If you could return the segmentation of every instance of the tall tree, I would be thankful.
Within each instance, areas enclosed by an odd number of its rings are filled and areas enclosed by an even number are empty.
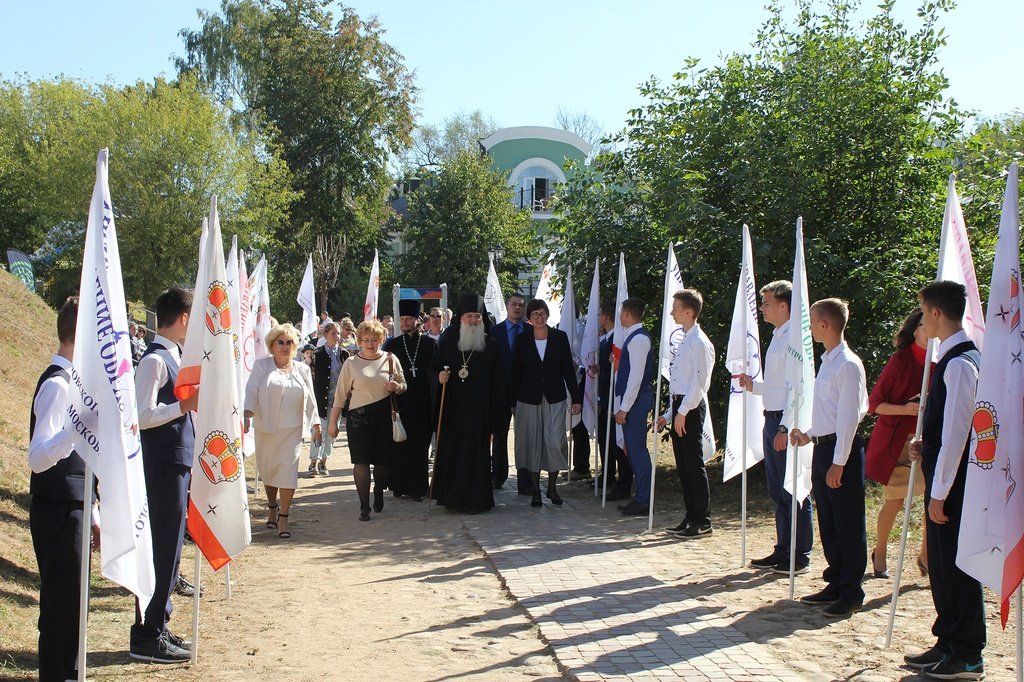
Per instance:
[[[447,282],[454,292],[484,293],[488,264],[487,251],[500,246],[505,252],[498,266],[500,279],[506,293],[519,290],[518,272],[537,255],[530,211],[518,210],[513,204],[513,194],[503,173],[491,170],[488,159],[469,152],[462,152],[443,164],[433,181],[411,195],[407,223],[403,225],[402,239],[408,246],[407,254],[398,257],[397,269],[402,280],[425,284]]]
[[[587,142],[596,149],[604,136],[601,125],[595,118],[585,111],[570,110],[559,107],[555,118],[555,126],[559,128],[575,134]]]
[[[435,170],[445,162],[453,159],[461,152],[479,153],[479,140],[485,138],[500,128],[494,118],[485,115],[478,109],[468,114],[460,113],[448,117],[440,126],[428,124],[418,126],[413,135],[413,145],[406,157],[404,172],[418,172],[422,169]]]
[[[941,0],[923,5],[918,27],[903,26],[892,17],[893,0],[882,1],[876,14],[862,25],[853,22],[859,3],[845,0],[798,0],[795,20],[784,20],[781,0],[768,5],[768,17],[748,54],[729,55],[720,66],[703,67],[691,59],[669,83],[650,81],[641,88],[649,102],[631,112],[625,130],[616,140],[622,151],[607,155],[565,189],[562,205],[565,212],[557,227],[572,263],[587,263],[614,238],[624,243],[633,294],[633,270],[659,269],[665,242],[677,241],[684,282],[704,292],[706,305],[701,322],[712,338],[724,338],[732,300],[729,274],[738,267],[740,226],[746,221],[752,229],[758,278],[763,281],[789,277],[792,267],[794,222],[803,214],[807,241],[807,264],[812,297],[837,295],[852,301],[849,337],[874,377],[889,353],[888,336],[913,304],[916,286],[934,275],[945,177],[952,168],[952,143],[960,132],[962,119],[944,93],[946,81],[936,63],[944,38],[937,21],[951,3]],[[627,240],[613,235],[639,217],[644,231],[663,242],[653,250],[648,239]],[[659,300],[660,277],[636,289],[650,301]],[[714,383],[720,401],[727,383],[721,370]],[[609,188],[620,187],[625,200],[617,204]]]
[[[201,26],[196,30],[181,30],[187,53],[176,61],[180,73],[196,73],[249,126],[274,140],[293,175],[293,188],[303,196],[292,208],[289,222],[278,232],[278,241],[291,247],[267,254],[275,280],[272,305],[285,319],[298,313],[294,300],[306,255],[314,250],[317,236],[343,235],[349,245],[377,243],[387,214],[386,200],[392,183],[386,170],[389,157],[401,154],[411,141],[415,95],[412,73],[405,67],[401,54],[384,40],[383,29],[375,18],[363,20],[350,8],[340,6],[336,15],[331,0],[223,0],[220,13],[199,11]]]
[[[101,147],[110,148],[110,185],[119,231],[126,294],[133,300],[151,301],[162,288],[173,284],[189,286],[194,277],[200,224],[212,193],[219,194],[226,235],[238,234],[243,243],[266,247],[272,243],[274,225],[282,221],[295,194],[288,187],[288,169],[275,158],[275,146],[258,135],[242,134],[231,124],[228,110],[212,101],[192,77],[173,84],[160,79],[121,88],[110,85],[95,87],[68,80],[9,83],[0,84],[0,140],[12,139],[18,176],[32,188],[23,215],[27,217],[24,248],[36,251],[48,299],[57,304],[78,288],[87,202],[95,176],[95,156]]]

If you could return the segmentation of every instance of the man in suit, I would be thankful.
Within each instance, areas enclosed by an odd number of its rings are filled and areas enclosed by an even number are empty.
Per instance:
[[[598,321],[603,334],[600,340],[596,365],[591,366],[588,371],[598,376],[598,384],[597,401],[598,405],[597,424],[598,445],[603,467],[608,467],[607,484],[612,487],[608,493],[607,500],[630,500],[633,475],[628,459],[614,438],[607,439],[612,367],[611,362],[615,307],[613,303],[605,303],[600,306]],[[610,452],[610,458],[606,452],[606,444]]]
[[[329,436],[327,422],[333,402],[337,380],[343,364],[349,357],[349,353],[340,346],[340,325],[330,320],[321,326],[321,335],[325,343],[314,352],[313,381],[319,417],[321,421],[321,439],[318,444],[315,440],[311,444],[309,472],[311,477],[317,475],[328,475],[327,460],[331,453],[334,439]]]
[[[171,287],[158,296],[155,305],[158,328],[156,335],[139,364],[136,380],[137,404],[152,535],[156,590],[144,614],[136,606],[136,623],[131,627],[130,656],[138,660],[161,663],[173,663],[189,660],[191,643],[171,633],[166,627],[172,612],[171,594],[176,583],[185,527],[185,517],[195,436],[191,413],[197,407],[198,393],[180,403],[173,393],[180,362],[180,344],[184,342],[192,303],[192,292]]]
[[[619,509],[625,515],[647,515],[649,510],[651,471],[651,461],[647,442],[648,424],[647,419],[653,407],[653,387],[654,369],[651,337],[641,324],[646,305],[642,299],[631,297],[623,302],[620,317],[621,324],[624,328],[624,338],[615,379],[615,396],[620,401],[614,418],[616,424],[621,426],[624,438],[624,449],[631,465],[636,479],[637,488],[635,496],[630,503]]]
[[[32,472],[30,482],[30,529],[40,575],[39,620],[39,679],[44,682],[76,679],[79,629],[80,572],[83,558],[81,540],[83,513],[85,463],[73,449],[73,431],[64,428],[69,392],[70,369],[74,351],[78,298],[73,296],[65,302],[56,316],[59,347],[49,366],[40,377],[32,403],[28,460]],[[99,543],[98,518],[94,511],[92,529],[93,547]]]
[[[496,406],[496,423],[492,446],[492,482],[495,490],[500,489],[508,477],[508,435],[515,399],[512,393],[512,378],[511,373],[514,342],[524,329],[525,296],[513,292],[506,301],[507,317],[502,323],[492,326],[489,333],[496,342],[504,371],[506,387],[504,404]],[[525,470],[517,470],[517,487],[519,494],[532,495],[533,491],[529,472]]]

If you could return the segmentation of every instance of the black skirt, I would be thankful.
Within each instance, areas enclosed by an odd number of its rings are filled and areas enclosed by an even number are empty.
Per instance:
[[[349,410],[346,420],[348,443],[352,464],[360,464],[389,465],[390,453],[393,443],[390,398],[385,398],[380,401]]]

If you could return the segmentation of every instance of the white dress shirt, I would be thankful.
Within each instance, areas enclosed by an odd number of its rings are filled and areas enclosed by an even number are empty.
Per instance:
[[[836,437],[833,463],[844,467],[848,459],[858,425],[867,413],[868,405],[865,370],[858,356],[852,352],[844,341],[822,356],[822,363],[815,380],[812,412],[811,429],[805,432],[807,436],[824,436],[835,433]]]
[[[69,401],[69,381],[57,373],[42,383],[32,407],[35,418],[35,426],[29,446],[28,457],[29,466],[34,473],[44,473],[60,461],[70,456],[74,449],[74,432],[70,429],[64,429]],[[50,363],[56,365],[67,371],[71,370],[71,363],[62,356],[54,355]]]
[[[672,396],[679,395],[683,396],[677,413],[684,416],[690,411],[698,407],[706,397],[711,381],[711,373],[714,366],[715,348],[696,322],[693,327],[687,331],[677,345],[676,351],[670,366],[669,391]],[[662,416],[668,421],[672,419],[671,404]]]
[[[162,358],[150,353],[140,361],[136,371],[136,387],[139,424],[140,429],[151,429],[161,426],[182,416],[183,412],[178,401],[168,404],[158,403],[158,392],[167,382],[169,378],[168,370]],[[167,349],[173,360],[177,370],[180,365],[180,352],[177,344],[157,333],[153,343]]]
[[[651,343],[649,337],[641,333],[631,339],[625,349],[628,354],[630,369],[626,384],[625,392],[621,399],[618,410],[623,411],[630,411],[638,395],[644,374],[648,356],[651,350]],[[641,329],[641,323],[637,323],[625,329],[623,336],[623,342],[631,336],[636,330]]]
[[[943,377],[947,392],[941,431],[942,444],[938,454],[931,492],[932,499],[945,500],[954,481],[972,426],[979,369],[969,360],[959,355],[947,364]],[[960,330],[939,344],[937,355],[940,360],[955,346],[970,339],[965,331]]]
[[[752,381],[752,393],[762,396],[764,411],[783,411],[786,405],[787,393],[787,383],[785,377],[785,367],[786,349],[788,341],[790,323],[788,319],[784,324],[774,329],[772,339],[766,352],[763,379]]]

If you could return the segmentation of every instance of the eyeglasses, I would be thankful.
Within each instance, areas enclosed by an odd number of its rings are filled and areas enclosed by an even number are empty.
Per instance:
[[[275,339],[275,343],[280,346],[291,346],[295,343],[290,339]]]
[[[548,313],[541,310],[535,311],[530,314],[530,319],[537,319],[546,318],[550,315]]]
[[[435,319],[439,319],[442,318],[442,315],[440,314],[431,314],[430,317]]]
[[[360,343],[365,344],[380,344],[380,339],[375,336],[373,337],[367,337],[360,340]]]

